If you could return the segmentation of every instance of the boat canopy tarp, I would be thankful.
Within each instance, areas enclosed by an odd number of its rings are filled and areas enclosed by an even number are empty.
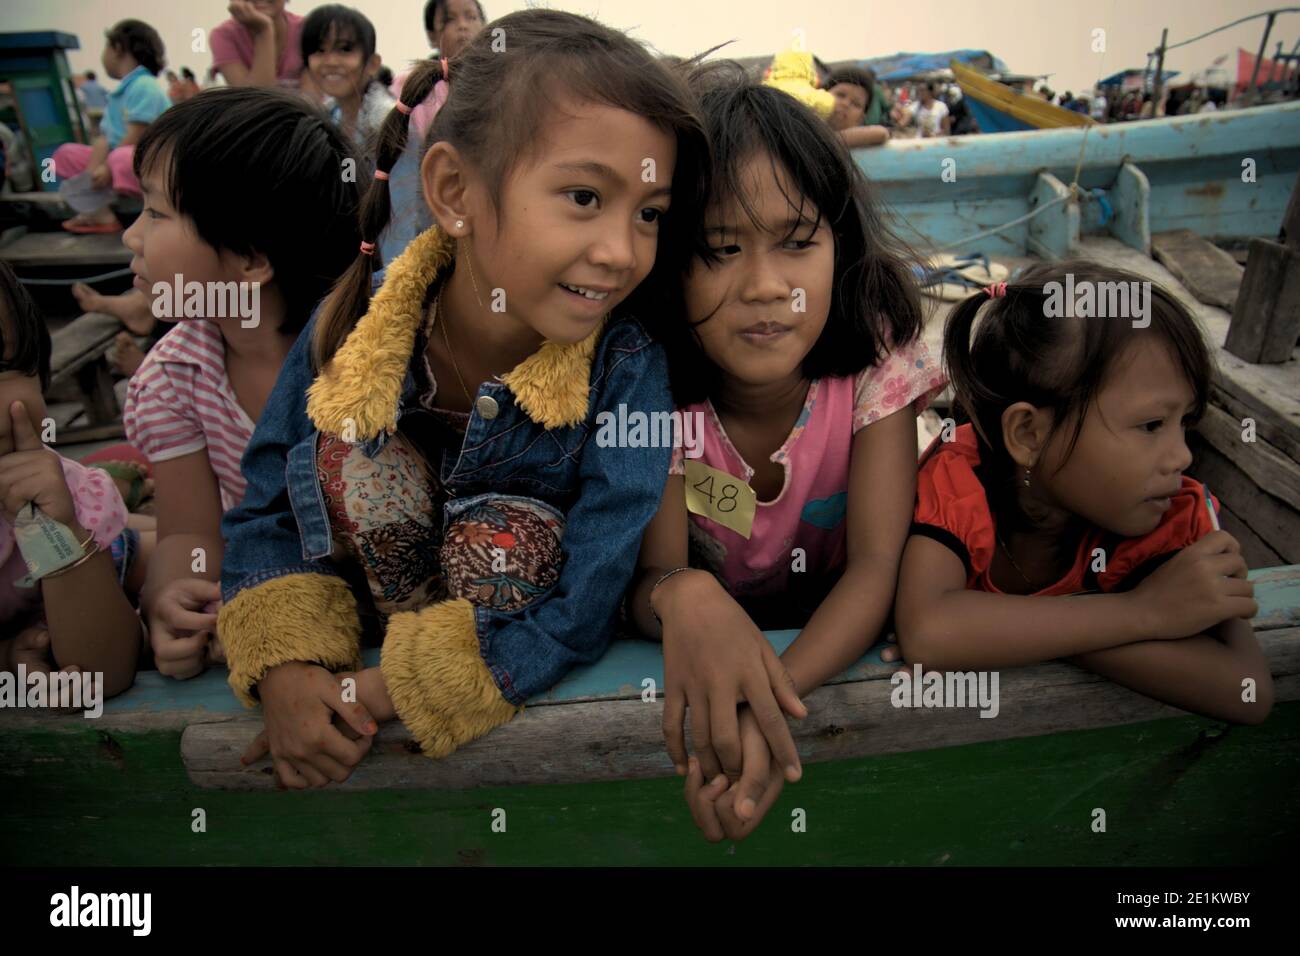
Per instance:
[[[940,53],[901,53],[861,60],[859,66],[874,70],[879,81],[891,82],[948,69],[950,61],[956,60],[988,72],[1008,73],[1008,68],[1004,62],[986,50],[963,49]]]

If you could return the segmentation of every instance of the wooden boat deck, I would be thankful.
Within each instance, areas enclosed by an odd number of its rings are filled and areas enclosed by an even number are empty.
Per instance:
[[[576,669],[549,693],[533,700],[516,720],[440,761],[424,759],[400,721],[383,727],[371,751],[339,791],[382,789],[455,789],[626,780],[673,776],[661,735],[662,701],[642,694],[648,678],[657,690],[664,685],[660,646],[641,640],[617,641],[598,663]],[[1176,717],[1182,713],[1064,662],[1002,671],[999,713],[994,719],[981,718],[976,709],[899,710],[890,704],[892,665],[880,661],[881,642],[845,672],[806,698],[810,717],[796,725],[795,737],[805,764],[1014,739]],[[274,790],[269,761],[243,769],[238,758],[262,726],[259,718],[236,703],[220,668],[183,683],[150,672],[141,674],[132,690],[106,703],[102,716],[89,723],[82,717],[21,710],[0,711],[0,735],[25,730],[80,730],[89,726],[101,735],[182,730],[180,754],[191,782],[203,789]],[[1300,565],[1251,572],[1262,611],[1253,623],[1272,665],[1278,703],[1300,699]],[[778,653],[791,643],[797,631],[770,632],[768,636]],[[377,663],[377,651],[370,651],[368,664]]]

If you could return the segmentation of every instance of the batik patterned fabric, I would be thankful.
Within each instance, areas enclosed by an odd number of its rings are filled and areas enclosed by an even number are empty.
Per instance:
[[[475,605],[502,611],[513,611],[525,607],[551,587],[558,577],[562,559],[560,543],[563,529],[563,519],[559,512],[536,500],[495,496],[467,508],[449,522],[443,548],[443,568],[450,596],[466,598]]]
[[[334,539],[364,567],[376,609],[383,615],[419,609],[446,596],[438,555],[441,538],[438,518],[445,497],[436,478],[422,456],[400,434],[389,441],[375,458],[368,458],[359,445],[322,433],[316,446],[319,483],[329,516]]]
[[[526,498],[493,495],[454,504],[444,530],[441,516],[448,499],[433,469],[403,434],[393,437],[375,458],[369,458],[358,445],[322,433],[317,446],[318,475],[334,538],[364,568],[375,607],[385,617],[401,611],[417,610],[444,599],[464,597],[476,606],[505,611],[522,609],[548,590],[559,577],[563,515],[544,503]]]

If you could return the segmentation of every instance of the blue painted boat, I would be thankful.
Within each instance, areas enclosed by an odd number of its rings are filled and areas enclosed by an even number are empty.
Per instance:
[[[1148,255],[1151,233],[1187,228],[1208,238],[1233,239],[1277,235],[1289,196],[1300,173],[1300,101],[1246,109],[1112,125],[959,137],[892,141],[884,146],[854,151],[856,160],[895,213],[901,233],[920,248],[995,255],[1065,257],[1078,246],[1081,235],[1110,234]]]

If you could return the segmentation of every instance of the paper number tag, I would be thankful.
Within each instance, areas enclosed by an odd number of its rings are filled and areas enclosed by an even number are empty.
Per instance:
[[[689,512],[705,517],[737,533],[746,539],[750,538],[756,510],[756,494],[748,484],[735,476],[692,459],[685,461],[686,503]]]

